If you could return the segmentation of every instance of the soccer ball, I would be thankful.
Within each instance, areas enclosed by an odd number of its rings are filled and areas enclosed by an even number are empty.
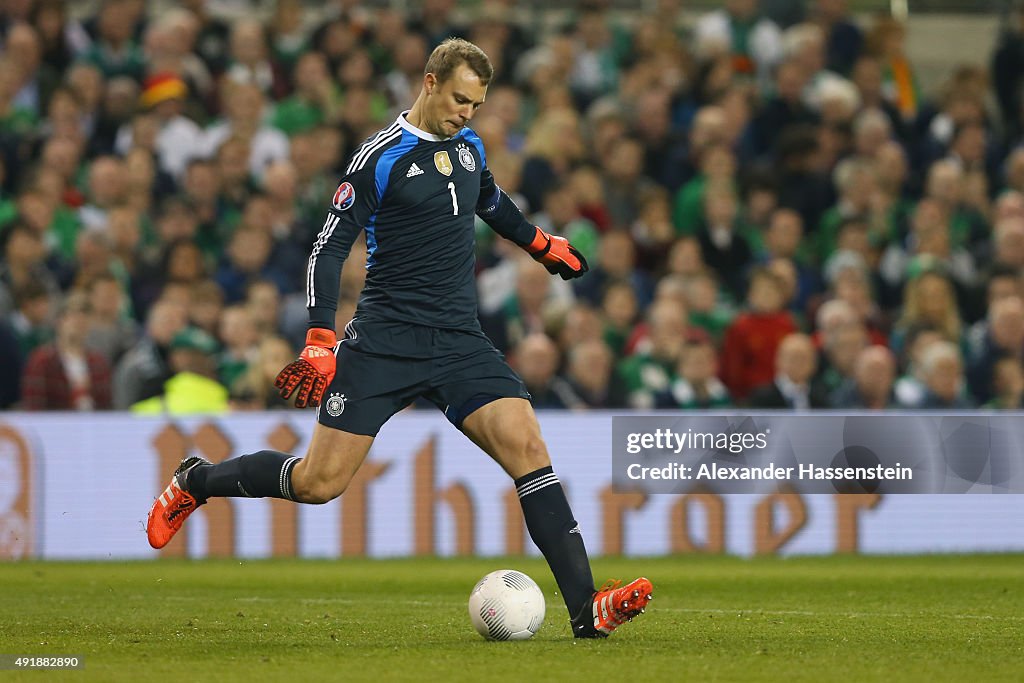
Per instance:
[[[533,636],[542,625],[545,614],[545,600],[542,591],[530,577],[519,571],[506,569],[492,572],[486,575],[476,584],[471,593],[468,604],[470,620],[478,633],[488,640],[524,640]]]

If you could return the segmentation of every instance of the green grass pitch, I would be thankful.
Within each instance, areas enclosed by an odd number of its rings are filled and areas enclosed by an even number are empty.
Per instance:
[[[654,559],[597,559],[594,565],[597,580],[646,574],[655,584],[655,599],[647,613],[604,642],[575,642],[569,637],[565,613],[546,565],[535,559],[441,559],[309,561],[167,561],[120,563],[0,563],[0,654],[83,655],[85,670],[0,672],[0,680],[135,681],[443,681],[921,681],[1019,681],[1024,679],[1024,556],[842,557],[743,560],[738,558],[685,556]],[[537,579],[548,599],[547,620],[536,637],[526,642],[487,643],[472,630],[465,610],[468,593],[479,576],[502,567],[521,569]]]

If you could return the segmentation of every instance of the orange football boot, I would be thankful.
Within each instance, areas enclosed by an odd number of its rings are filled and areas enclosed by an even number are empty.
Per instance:
[[[574,626],[574,634],[578,637],[607,637],[618,627],[643,613],[652,598],[652,584],[647,578],[641,577],[624,586],[621,585],[621,581],[610,581],[594,594],[591,607],[592,629],[581,618]]]
[[[185,481],[187,473],[196,466],[210,463],[197,455],[184,459],[175,471],[169,484],[154,502],[147,519],[147,534],[150,545],[156,549],[164,548],[181,527],[187,517],[206,501],[199,501],[185,490]]]

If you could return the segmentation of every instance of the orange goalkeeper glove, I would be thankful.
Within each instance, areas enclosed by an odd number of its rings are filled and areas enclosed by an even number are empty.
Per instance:
[[[319,405],[327,388],[335,376],[336,370],[336,359],[334,348],[337,342],[335,333],[329,329],[313,328],[307,331],[306,344],[298,359],[282,369],[275,380],[275,385],[280,391],[281,397],[287,399],[298,389],[294,406],[300,408]]]
[[[564,281],[580,277],[588,271],[588,265],[582,254],[563,237],[550,235],[537,227],[533,241],[524,248],[533,258],[544,265],[550,274],[559,274]]]

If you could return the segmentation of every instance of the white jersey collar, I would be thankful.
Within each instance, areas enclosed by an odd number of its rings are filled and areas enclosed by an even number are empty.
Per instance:
[[[433,142],[439,142],[451,139],[452,138],[443,138],[425,131],[413,125],[407,120],[407,116],[410,110],[407,110],[398,115],[397,121],[401,128],[415,135],[420,139]]]

